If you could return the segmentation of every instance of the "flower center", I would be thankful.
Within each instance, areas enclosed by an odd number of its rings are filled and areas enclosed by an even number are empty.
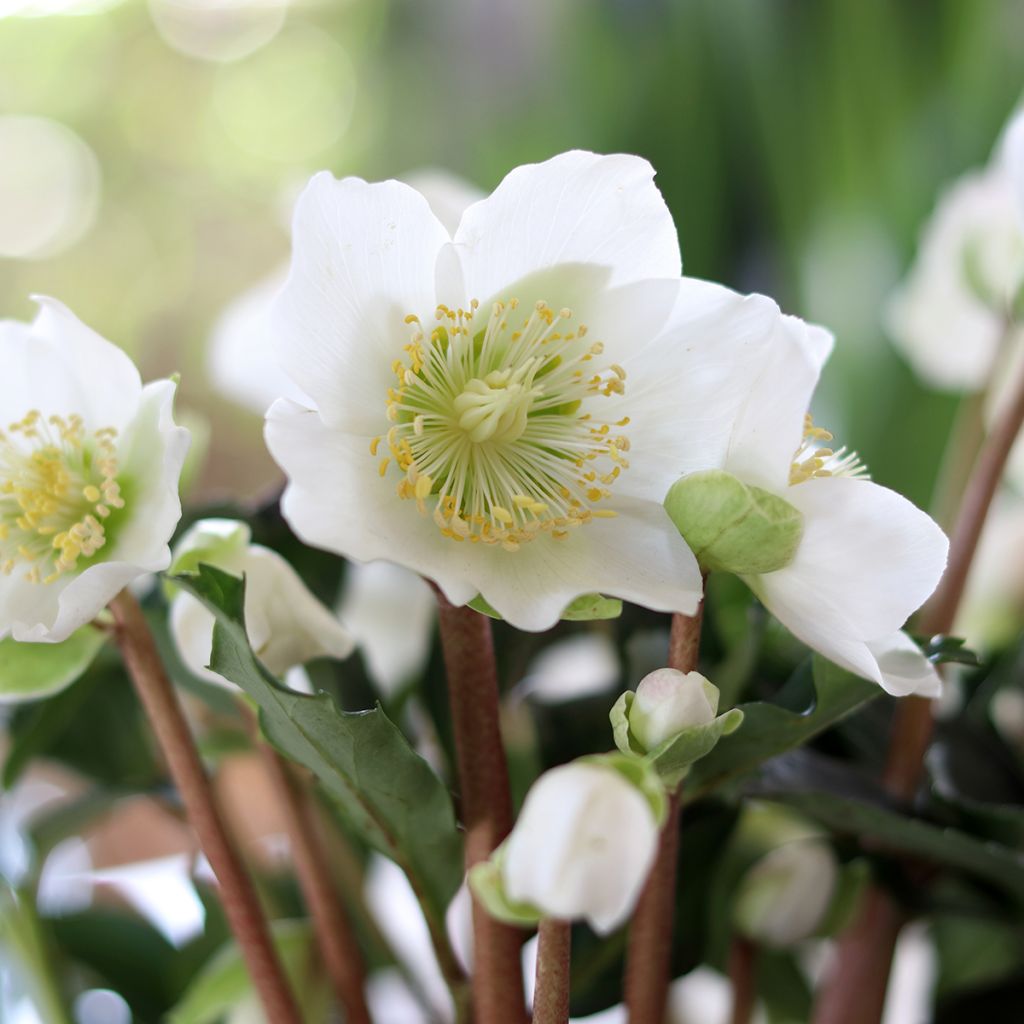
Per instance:
[[[858,455],[844,446],[836,450],[826,447],[827,443],[833,440],[833,435],[828,431],[815,425],[809,412],[805,416],[803,441],[794,456],[790,471],[789,482],[791,486],[816,478],[839,476],[870,480],[870,474]]]
[[[92,557],[108,540],[104,521],[114,510],[125,507],[117,477],[114,438],[117,432],[108,426],[87,434],[80,415],[44,417],[35,409],[0,433],[0,572],[10,576],[20,564],[25,566],[24,579],[34,583],[49,583],[75,568],[80,559]]]
[[[387,394],[388,433],[371,441],[371,454],[377,456],[382,440],[390,450],[378,466],[383,477],[393,464],[403,476],[396,486],[399,497],[414,500],[421,514],[430,513],[444,535],[454,540],[499,544],[509,551],[546,532],[558,540],[592,518],[613,516],[615,512],[591,507],[609,496],[609,488],[627,465],[628,439],[616,430],[628,425],[628,416],[612,423],[599,418],[592,400],[624,394],[625,370],[614,364],[600,370],[588,365],[603,352],[603,344],[586,340],[586,326],[571,327],[572,311],[538,302],[525,318],[514,300],[495,303],[483,325],[476,299],[467,310],[439,306],[434,314],[439,323],[428,334],[416,316],[405,317],[413,336],[404,349],[409,362],[398,359],[392,364],[398,383]]]

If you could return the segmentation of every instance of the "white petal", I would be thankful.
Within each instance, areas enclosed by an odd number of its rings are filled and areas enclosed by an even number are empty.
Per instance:
[[[1015,115],[1007,128],[1003,142],[1005,157],[1010,177],[1017,199],[1021,226],[1024,230],[1024,109],[1020,109]]]
[[[380,433],[387,387],[393,382],[391,363],[401,355],[411,333],[403,318],[414,313],[427,322],[435,310],[435,266],[440,250],[450,238],[419,192],[395,180],[371,185],[355,177],[338,181],[325,172],[315,176],[300,197],[295,211],[291,273],[273,311],[277,357],[299,388],[316,402],[325,421],[358,433]]]
[[[881,684],[886,691],[895,696],[914,694],[925,697],[936,698],[942,694],[942,680],[935,666],[928,660],[915,642],[902,631],[898,631],[880,640],[869,642],[868,648],[877,661],[882,678]]]
[[[455,238],[464,269],[467,295],[485,301],[504,294],[509,284],[542,269],[564,264],[594,264],[610,269],[610,286],[653,277],[678,277],[681,267],[677,235],[669,212],[653,181],[654,171],[645,159],[624,155],[603,156],[574,150],[540,164],[520,166],[508,174],[492,195],[466,210]]]
[[[764,348],[765,356],[745,402],[738,414],[723,468],[747,483],[778,492],[787,485],[792,461],[802,441],[805,416],[824,361],[831,350],[831,337],[826,331],[790,316],[781,316],[777,319],[771,342]]]
[[[272,307],[284,285],[288,270],[287,265],[279,268],[239,296],[225,308],[214,327],[207,352],[209,377],[215,388],[236,403],[262,416],[277,397],[286,397],[298,401],[308,401],[307,397],[283,370],[276,357],[271,315]]]
[[[804,514],[804,533],[793,562],[785,568],[747,581],[772,613],[801,640],[842,666],[884,685],[884,675],[867,644],[888,639],[932,593],[944,569],[949,542],[934,522],[903,497],[868,481],[839,477],[810,480],[788,489],[784,496]]]
[[[378,561],[364,565],[355,563],[348,566],[339,614],[363,653],[369,673],[385,695],[392,695],[425,666],[433,635],[437,604],[435,596],[424,580],[414,573],[388,562]]]
[[[596,591],[628,600],[653,609],[693,614],[702,592],[699,568],[660,504],[613,497],[608,507],[619,512],[618,518],[597,519],[572,531],[565,542],[542,536],[513,553],[470,542],[457,543],[442,536],[430,517],[418,514],[413,503],[396,498],[394,480],[379,477],[365,438],[354,438],[326,427],[315,412],[281,400],[268,412],[266,436],[269,449],[290,479],[281,505],[287,521],[306,542],[361,561],[383,559],[398,563],[434,580],[454,604],[464,604],[479,593],[518,629],[543,630],[555,625],[564,607],[579,595]]]
[[[630,467],[616,483],[616,492],[661,501],[671,485],[681,476],[698,470],[722,467],[738,415],[750,393],[752,379],[772,342],[780,316],[776,303],[759,295],[743,296],[723,287],[686,277],[679,282],[674,309],[654,341],[634,354],[621,353],[616,356],[627,372],[626,393],[609,418],[630,417],[630,423],[624,431],[630,442]]]
[[[485,197],[484,192],[472,183],[448,171],[437,168],[424,168],[402,175],[402,180],[415,189],[427,200],[432,211],[451,236],[455,235],[462,216],[467,208]]]

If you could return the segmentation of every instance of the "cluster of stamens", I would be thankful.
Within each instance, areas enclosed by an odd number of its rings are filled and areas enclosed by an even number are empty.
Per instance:
[[[618,364],[595,370],[590,364],[603,353],[603,343],[587,341],[585,325],[572,327],[570,309],[554,310],[541,300],[523,317],[517,300],[495,303],[482,326],[476,299],[467,310],[437,306],[435,327],[426,328],[414,314],[405,318],[413,333],[402,358],[392,363],[397,382],[387,393],[388,432],[370,443],[382,477],[395,467],[402,474],[397,486],[398,497],[415,501],[420,512],[431,515],[444,536],[454,540],[496,544],[510,551],[544,533],[563,540],[571,530],[596,517],[613,517],[614,511],[592,507],[610,496],[610,487],[627,465],[628,440],[621,432],[629,417],[611,422],[595,417],[589,399],[623,395],[626,373]]]
[[[834,439],[830,432],[815,425],[810,414],[805,414],[802,444],[794,456],[790,471],[789,484],[794,485],[815,478],[838,476],[870,479],[868,471],[856,453],[849,450],[844,446],[835,450],[826,446]]]
[[[34,583],[50,583],[75,568],[80,559],[92,557],[107,542],[104,520],[124,505],[117,479],[118,466],[114,441],[116,431],[109,427],[87,433],[80,415],[45,417],[35,409],[0,433],[0,572],[7,576],[23,565],[25,579]]]

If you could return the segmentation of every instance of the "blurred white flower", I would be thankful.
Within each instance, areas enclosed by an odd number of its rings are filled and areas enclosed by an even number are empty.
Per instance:
[[[352,563],[348,565],[338,614],[362,652],[368,673],[385,696],[392,696],[413,679],[425,665],[433,638],[437,601],[428,584],[414,573],[388,562],[378,561],[365,564]]]
[[[188,447],[188,432],[175,425],[171,410],[176,384],[166,379],[143,386],[136,368],[126,354],[83,324],[66,307],[51,299],[39,299],[40,311],[32,324],[0,320],[0,556],[0,638],[10,634],[18,641],[59,642],[93,619],[119,591],[144,574],[165,569],[170,561],[168,542],[181,515],[177,484]]]
[[[501,868],[505,893],[511,901],[530,904],[548,916],[567,919],[584,918],[599,934],[607,934],[625,921],[636,902],[656,853],[659,828],[653,811],[645,795],[612,767],[577,761],[551,770],[542,775],[529,791],[517,821],[505,845]]]
[[[717,715],[719,690],[698,672],[684,673],[671,668],[660,668],[646,675],[639,683],[628,715],[630,730],[645,750],[652,751],[666,740],[691,727],[709,724]]]
[[[909,639],[899,632],[907,619],[931,594],[945,569],[948,541],[931,518],[897,493],[873,483],[855,453],[823,447],[832,439],[830,433],[814,426],[807,413],[820,370],[832,347],[830,334],[793,318],[786,318],[733,431],[723,468],[743,483],[784,501],[803,523],[782,567],[754,574],[735,569],[774,616],[807,645],[848,670],[877,683],[894,695],[918,694],[936,696],[942,690],[939,675]],[[671,512],[676,495],[701,482],[682,479],[666,500]],[[680,530],[693,533],[677,514]]]
[[[833,898],[838,880],[838,863],[830,844],[818,839],[801,839],[779,845],[757,861],[740,881],[732,916],[737,927],[744,935],[758,943],[775,948],[787,948],[811,936],[822,923]]]
[[[916,261],[903,285],[891,301],[888,317],[891,334],[916,371],[931,386],[951,390],[980,390],[988,384],[1002,346],[1016,349],[1024,338],[1021,327],[1007,332],[1012,308],[1024,285],[1024,171],[1024,112],[1012,121],[988,167],[964,176],[942,197],[922,235]]]
[[[620,677],[620,665],[617,650],[607,633],[589,630],[556,641],[544,647],[529,663],[526,674],[517,689],[519,693],[541,703],[553,704],[603,693],[611,689]]]
[[[290,478],[281,507],[290,524],[307,542],[364,561],[389,558],[433,579],[456,605],[481,596],[514,626],[535,631],[550,627],[575,596],[597,591],[659,609],[692,613],[703,589],[695,560],[665,515],[661,498],[682,469],[713,465],[722,456],[732,418],[744,400],[751,353],[767,342],[779,316],[775,304],[759,296],[744,297],[704,282],[682,279],[676,231],[646,160],[573,152],[514,170],[491,196],[466,210],[453,239],[419,192],[398,183],[314,176],[296,207],[292,271],[276,307],[276,345],[283,366],[311,403],[278,400],[268,414],[266,436],[272,454]]]
[[[246,524],[235,520],[207,519],[194,524],[174,548],[174,571],[188,570],[201,561],[246,579],[245,614],[247,633],[254,651],[270,671],[278,676],[317,657],[346,658],[355,646],[351,636],[334,615],[308,589],[286,559],[270,549],[249,543],[251,532]],[[196,674],[219,685],[234,686],[209,668],[215,617],[194,597],[181,591],[174,598],[170,612],[171,633],[183,662]]]

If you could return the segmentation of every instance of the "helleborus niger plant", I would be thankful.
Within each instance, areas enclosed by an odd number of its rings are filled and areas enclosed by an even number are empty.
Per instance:
[[[170,561],[169,541],[181,514],[177,485],[188,446],[188,432],[175,424],[171,413],[176,384],[168,379],[143,385],[136,367],[124,352],[94,332],[57,301],[41,297],[37,316],[31,324],[0,320],[0,556],[0,635],[28,642],[60,642],[94,619],[117,593],[142,575],[166,569]]]

